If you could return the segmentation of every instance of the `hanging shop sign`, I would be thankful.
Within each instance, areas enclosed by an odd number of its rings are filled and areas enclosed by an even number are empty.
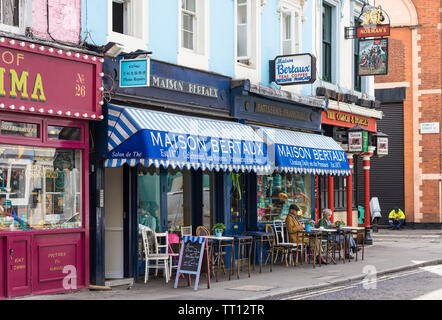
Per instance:
[[[386,75],[388,72],[388,38],[379,38],[381,39],[359,40],[358,71],[358,76],[382,75]]]
[[[150,84],[150,59],[148,56],[147,58],[137,59],[124,59],[120,60],[120,76],[119,87],[148,87]]]
[[[389,19],[388,15],[382,10],[381,6],[375,7],[364,5],[360,15],[359,20],[362,19],[361,25],[357,29],[357,38],[375,37],[386,36],[390,36],[390,24],[385,23],[386,19],[390,20]]]
[[[388,155],[388,140],[390,140],[386,137],[378,137],[377,140],[377,154],[380,155]]]
[[[390,27],[389,23],[384,25],[377,25],[373,27],[367,26],[363,26],[357,27],[357,38],[377,37],[388,36],[390,35]]]
[[[101,75],[102,69],[102,59],[98,57],[62,49],[53,48],[35,43],[0,37],[0,109],[9,111],[53,116],[94,120],[101,119],[102,109],[102,95],[100,89],[102,85]]]
[[[312,83],[316,80],[316,58],[312,54],[307,53],[301,54],[280,56],[276,57],[272,64],[273,66],[270,71],[270,79],[279,85],[290,85]]]
[[[349,152],[368,152],[368,132],[366,131],[359,131],[357,132],[348,132],[348,144]]]

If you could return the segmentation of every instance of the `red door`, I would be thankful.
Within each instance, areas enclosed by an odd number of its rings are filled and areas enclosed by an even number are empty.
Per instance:
[[[7,241],[7,250],[6,254],[7,258],[7,296],[12,297],[27,295],[31,293],[31,283],[30,279],[31,273],[31,257],[30,252],[31,236],[10,236]]]
[[[0,238],[0,299],[4,299],[6,296],[6,272],[5,274],[6,268],[6,259],[6,238]]]

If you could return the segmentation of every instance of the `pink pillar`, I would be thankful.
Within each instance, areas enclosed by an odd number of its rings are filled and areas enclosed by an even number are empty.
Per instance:
[[[348,227],[353,225],[352,217],[353,213],[352,206],[353,198],[352,200],[353,190],[352,181],[353,161],[353,154],[349,153],[347,156],[350,168],[350,175],[346,177],[347,181],[347,191],[346,189],[347,195],[347,223]]]

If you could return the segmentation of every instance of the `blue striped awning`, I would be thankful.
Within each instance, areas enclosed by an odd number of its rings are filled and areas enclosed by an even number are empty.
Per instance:
[[[194,168],[236,171],[270,171],[271,167],[268,163],[267,146],[259,135],[249,126],[238,123],[199,118],[154,111],[113,105],[108,105],[108,158],[105,162],[105,167],[118,167],[126,163],[131,166],[141,164],[147,167],[151,165],[176,168]]]
[[[275,169],[281,172],[291,172],[307,174],[307,173],[331,175],[350,175],[351,172],[346,154],[340,145],[330,137],[314,134],[278,129],[261,127],[257,132],[266,139],[270,159],[274,159]]]

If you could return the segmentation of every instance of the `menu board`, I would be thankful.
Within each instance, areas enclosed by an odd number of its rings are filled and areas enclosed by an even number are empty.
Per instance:
[[[203,237],[184,236],[182,240],[180,255],[178,265],[175,282],[174,288],[177,288],[179,279],[181,274],[188,274],[189,276],[188,284],[190,287],[190,275],[196,275],[196,279],[195,283],[194,290],[197,290],[201,270],[202,262],[205,256],[207,260],[207,267],[209,265],[208,260],[208,256],[207,239]],[[210,272],[208,267],[207,274],[208,284],[208,288],[210,288]]]

